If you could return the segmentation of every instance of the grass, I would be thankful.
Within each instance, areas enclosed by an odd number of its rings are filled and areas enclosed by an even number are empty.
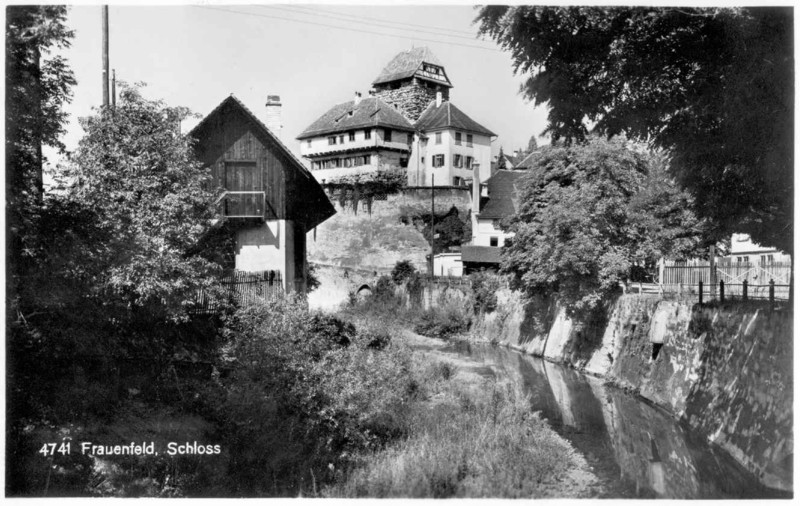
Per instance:
[[[428,363],[423,369],[439,382],[430,388],[438,391],[430,400],[416,404],[410,417],[410,436],[368,456],[345,479],[323,491],[326,497],[403,497],[426,498],[471,497],[552,497],[566,492],[559,484],[567,481],[567,473],[580,465],[574,450],[560,438],[530,409],[528,399],[509,386],[489,385],[470,391],[452,380],[454,370],[449,363]]]

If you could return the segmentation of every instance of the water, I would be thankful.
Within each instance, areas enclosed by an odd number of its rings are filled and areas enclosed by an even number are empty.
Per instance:
[[[767,489],[759,484],[756,478],[721,450],[707,444],[704,438],[695,434],[664,411],[616,388],[604,385],[600,379],[580,374],[574,370],[504,348],[464,343],[441,350],[469,357],[482,365],[485,375],[506,378],[518,384],[531,398],[531,408],[541,413],[556,431],[582,453],[603,485],[602,497],[700,499],[745,498],[774,498],[791,497],[790,493]]]

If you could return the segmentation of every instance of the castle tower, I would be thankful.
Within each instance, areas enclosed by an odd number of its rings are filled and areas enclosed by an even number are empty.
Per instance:
[[[392,59],[373,82],[374,95],[398,110],[412,122],[416,122],[429,104],[436,99],[436,93],[441,91],[443,100],[449,100],[449,90],[452,86],[445,72],[443,65],[427,47],[418,47],[398,54]]]

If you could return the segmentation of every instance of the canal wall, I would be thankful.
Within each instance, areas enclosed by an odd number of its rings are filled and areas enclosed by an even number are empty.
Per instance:
[[[551,301],[525,302],[518,293],[502,289],[498,294],[498,310],[477,317],[472,332],[480,339],[492,341],[584,371],[638,394],[683,420],[714,444],[722,448],[769,487],[785,490],[792,490],[793,424],[792,407],[792,313],[787,311],[770,312],[764,305],[736,303],[718,306],[700,306],[691,301],[662,300],[658,295],[622,295],[609,310],[604,322],[590,325],[572,321],[563,309]]]

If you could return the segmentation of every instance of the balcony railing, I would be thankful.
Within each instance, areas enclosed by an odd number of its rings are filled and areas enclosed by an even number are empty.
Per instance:
[[[264,191],[226,191],[221,199],[222,211],[224,216],[228,218],[265,218],[265,213],[266,203]]]

